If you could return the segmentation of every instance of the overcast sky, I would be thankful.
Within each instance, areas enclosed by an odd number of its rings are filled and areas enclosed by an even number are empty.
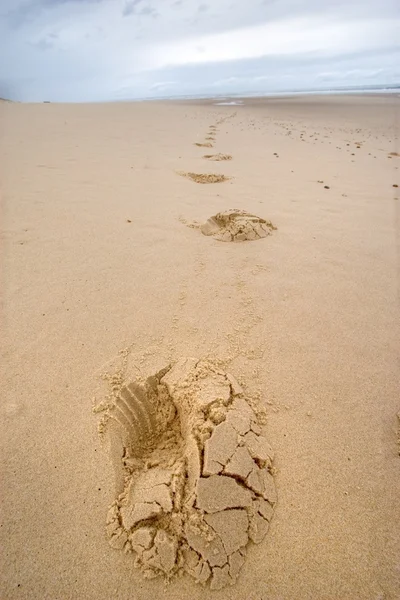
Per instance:
[[[0,96],[23,101],[93,101],[196,94],[219,94],[280,91],[313,88],[323,89],[338,86],[400,83],[400,0],[0,0]]]

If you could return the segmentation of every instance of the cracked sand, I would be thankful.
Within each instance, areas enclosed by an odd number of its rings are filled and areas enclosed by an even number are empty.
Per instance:
[[[201,227],[201,231],[204,235],[211,236],[220,241],[231,241],[235,242],[256,240],[268,236],[272,231],[277,229],[271,222],[239,209],[231,209],[224,212],[218,213],[207,220]]]
[[[233,377],[223,372],[211,362],[182,359],[175,364],[148,378],[143,386],[133,383],[121,389],[102,421],[101,428],[108,441],[117,477],[123,490],[110,508],[107,519],[107,532],[111,546],[136,554],[134,564],[148,577],[163,576],[169,579],[186,571],[200,584],[210,583],[211,589],[219,589],[235,583],[245,559],[249,542],[260,543],[267,532],[277,498],[271,470],[273,453],[267,439],[262,435],[257,412],[247,402],[239,385]]]

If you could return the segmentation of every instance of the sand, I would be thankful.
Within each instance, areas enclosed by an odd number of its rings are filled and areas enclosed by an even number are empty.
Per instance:
[[[2,287],[3,314],[2,359],[2,594],[4,598],[94,599],[209,598],[260,600],[392,599],[398,597],[400,541],[398,419],[399,407],[399,205],[398,138],[399,98],[390,96],[322,97],[246,101],[242,107],[216,106],[209,102],[73,105],[1,103]],[[199,224],[234,207],[277,226],[266,238],[229,244],[202,234]],[[206,164],[199,144],[212,132],[215,153],[232,155],[232,160],[213,163],[213,173],[227,178],[223,185],[196,185],[176,172],[202,174]],[[212,377],[202,397],[206,403],[217,390],[215,411],[200,411],[196,393],[200,384],[178,370],[192,360]],[[149,409],[136,429],[114,419],[123,402],[136,410],[138,400]],[[230,423],[233,403],[238,402],[251,416],[252,431],[233,436]],[[274,459],[260,460],[256,439],[274,450]]]

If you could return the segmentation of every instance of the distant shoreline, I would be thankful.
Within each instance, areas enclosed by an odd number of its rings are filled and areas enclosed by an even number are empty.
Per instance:
[[[293,98],[307,96],[311,97],[344,96],[383,96],[400,95],[400,84],[396,84],[392,86],[369,87],[359,88],[336,88],[325,90],[300,90],[265,92],[250,92],[212,95],[210,94],[198,94],[151,97],[130,98],[122,99],[81,100],[77,101],[55,100],[47,100],[25,101],[0,98],[0,101],[12,103],[35,104],[99,104],[139,102],[162,102],[166,101],[171,102],[203,101],[231,103],[236,102],[240,104],[249,99],[282,98]]]
[[[255,98],[281,98],[304,96],[328,96],[332,95],[337,96],[355,95],[359,96],[370,95],[385,95],[400,94],[400,83],[393,86],[388,86],[376,88],[375,87],[367,88],[351,88],[320,90],[300,90],[286,91],[264,92],[250,92],[212,95],[208,94],[173,96],[167,96],[155,98],[148,98],[124,100],[116,100],[117,102],[138,101],[160,101],[164,100],[173,101],[198,100],[211,100],[220,102],[231,101],[237,101]]]

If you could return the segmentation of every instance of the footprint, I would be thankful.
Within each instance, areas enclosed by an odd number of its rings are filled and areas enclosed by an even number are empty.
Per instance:
[[[204,235],[211,236],[220,241],[237,241],[256,240],[268,236],[272,231],[277,229],[271,222],[239,209],[231,209],[224,212],[219,213],[209,218],[201,227],[201,231]]]
[[[224,117],[221,117],[216,123],[218,124],[216,125],[221,124],[230,119],[235,117],[237,114],[237,112],[235,112],[231,114]]]
[[[219,153],[214,155],[210,154],[204,155],[203,158],[214,161],[221,161],[232,160],[232,156],[228,154],[225,154]]]
[[[197,143],[193,144],[199,147],[209,147],[209,148],[213,147],[213,144],[209,142],[201,143],[195,142]]]
[[[224,175],[216,174],[206,174],[187,172],[178,172],[178,174],[184,177],[188,178],[197,183],[204,184],[217,183],[229,180],[231,178]]]
[[[209,583],[212,590],[234,584],[243,565],[250,540],[259,544],[267,533],[277,499],[274,481],[271,471],[273,452],[267,440],[261,433],[260,418],[244,397],[242,389],[233,377],[223,372],[211,362],[181,359],[172,367],[168,367],[148,379],[144,385],[133,383],[123,388],[103,420],[103,431],[109,442],[115,467],[124,483],[124,488],[108,512],[107,532],[111,546],[136,554],[134,564],[148,577],[163,576],[169,579],[185,571],[199,583]]]
[[[195,220],[191,221],[189,221],[182,216],[179,216],[178,220],[183,224],[190,228],[195,229],[200,229],[201,225],[202,224]]]

